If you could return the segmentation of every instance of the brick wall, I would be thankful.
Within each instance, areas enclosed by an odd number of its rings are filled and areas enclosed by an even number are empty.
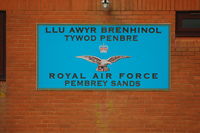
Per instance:
[[[129,0],[120,0],[122,1],[113,0],[112,7],[113,11],[108,12],[102,11],[98,1],[80,0],[56,0],[37,0],[33,1],[25,0],[9,0],[2,3],[1,9],[7,9],[7,81],[6,96],[0,98],[2,108],[0,110],[0,132],[3,133],[196,133],[200,132],[200,49],[200,38],[175,38],[175,10],[183,10],[200,9],[199,0],[191,0],[191,3],[187,3],[187,0],[137,0],[133,1]],[[165,92],[161,91],[36,91],[36,23],[75,23],[110,24],[143,23],[171,23],[171,89]],[[179,6],[184,2],[189,6]]]

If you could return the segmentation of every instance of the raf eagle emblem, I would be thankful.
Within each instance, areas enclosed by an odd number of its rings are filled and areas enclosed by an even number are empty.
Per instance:
[[[109,71],[109,68],[106,66],[108,65],[118,61],[119,60],[125,58],[130,58],[130,56],[113,56],[107,59],[101,59],[95,56],[75,56],[78,58],[84,59],[90,62],[98,64],[98,66],[96,70],[99,71]]]

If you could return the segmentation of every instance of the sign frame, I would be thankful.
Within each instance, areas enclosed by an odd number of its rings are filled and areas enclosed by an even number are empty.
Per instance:
[[[109,24],[102,23],[104,24],[99,23],[95,23],[91,24],[87,23],[58,23],[37,23],[36,26],[36,90],[43,91],[88,91],[125,91],[159,91],[163,92],[168,91],[171,89],[171,45],[172,41],[171,36],[171,23],[133,23],[117,24],[113,24],[107,23]],[[119,25],[136,25],[155,26],[159,26],[166,25],[170,28],[169,29],[168,33],[169,31],[168,48],[168,88],[164,89],[156,88],[122,88],[124,87],[118,88],[98,88],[66,88],[48,88],[42,89],[38,88],[38,77],[39,79],[38,72],[39,65],[38,60],[38,40],[39,42],[38,29],[39,25],[46,25],[59,26],[74,25],[72,26],[79,25],[92,25],[90,26],[97,25],[104,26],[109,26],[114,25],[112,26]]]

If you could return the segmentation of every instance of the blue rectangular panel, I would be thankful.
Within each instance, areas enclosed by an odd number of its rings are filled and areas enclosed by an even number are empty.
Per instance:
[[[163,25],[153,24],[146,25],[142,24],[132,25],[134,24],[116,25],[100,25],[96,24],[92,25],[76,24],[39,24],[37,27],[37,61],[38,65],[37,78],[37,86],[39,90],[99,90],[103,89],[120,90],[168,90],[170,85],[169,77],[170,77],[169,73],[170,69],[169,65],[170,37],[170,26],[166,24]]]

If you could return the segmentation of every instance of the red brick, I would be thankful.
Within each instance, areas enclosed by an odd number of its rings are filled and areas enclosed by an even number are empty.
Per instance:
[[[175,38],[175,9],[178,10],[200,9],[199,2],[196,0],[186,1],[188,0],[134,0],[117,0],[111,1],[113,12],[108,12],[102,11],[100,0],[73,0],[48,0],[37,0],[33,1],[23,0],[9,0],[1,3],[1,9],[7,9],[7,81],[6,98],[0,98],[0,105],[5,109],[2,114],[2,108],[0,108],[0,113],[2,116],[0,120],[0,132],[5,133],[74,133],[98,133],[103,132],[108,133],[134,133],[159,133],[163,132],[176,133],[198,133],[200,126],[197,124],[200,120],[199,110],[200,98],[200,84],[199,80],[200,70],[199,62],[200,56],[200,42],[199,38]],[[158,91],[62,91],[38,91],[36,87],[36,23],[89,23],[121,24],[128,23],[132,24],[139,23],[171,23],[171,45],[172,49],[171,58],[171,87],[169,91],[162,92]]]

